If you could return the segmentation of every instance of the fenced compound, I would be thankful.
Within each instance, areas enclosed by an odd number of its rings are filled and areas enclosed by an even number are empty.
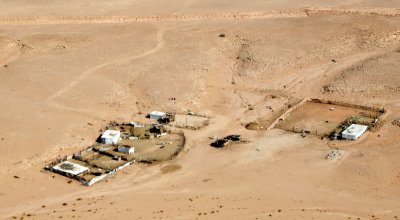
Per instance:
[[[338,132],[338,128],[343,131],[343,126],[347,126],[351,124],[360,124],[372,127],[377,126],[380,121],[381,116],[386,112],[384,109],[377,108],[333,101],[329,101],[317,99],[310,99],[306,98],[280,116],[268,129],[274,128],[275,127],[280,129],[298,133],[314,135],[324,137],[330,136],[334,131],[334,133]]]
[[[109,144],[97,143],[83,150],[55,161],[44,167],[51,171],[79,181],[83,184],[89,186],[103,179],[112,175],[118,171],[136,162],[155,162],[169,160],[174,158],[180,153],[184,146],[185,142],[185,137],[182,131],[175,132],[166,130],[162,125],[149,125],[129,123],[124,123],[120,124],[112,121],[105,129],[118,130],[123,134],[116,144]],[[120,150],[121,145],[122,146],[134,149],[133,153],[128,153]],[[81,169],[74,170],[74,167]]]

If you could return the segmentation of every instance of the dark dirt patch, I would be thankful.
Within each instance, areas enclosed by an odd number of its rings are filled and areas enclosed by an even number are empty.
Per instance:
[[[167,165],[163,167],[160,169],[163,174],[165,174],[173,172],[178,170],[181,169],[181,166],[176,164],[170,164],[172,165]]]

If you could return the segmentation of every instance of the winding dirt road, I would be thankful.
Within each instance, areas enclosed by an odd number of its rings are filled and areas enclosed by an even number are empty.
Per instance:
[[[127,57],[122,59],[120,58],[113,60],[109,62],[103,63],[93,67],[91,69],[87,70],[80,75],[64,87],[46,99],[46,104],[51,107],[56,108],[67,111],[78,112],[86,114],[100,118],[104,118],[105,114],[101,112],[85,109],[73,107],[66,106],[61,104],[57,102],[56,99],[72,89],[84,80],[84,79],[93,74],[97,71],[108,66],[115,65],[119,65],[148,56],[157,52],[164,47],[164,43],[163,39],[164,29],[160,27],[157,33],[157,46],[145,52],[140,54]]]

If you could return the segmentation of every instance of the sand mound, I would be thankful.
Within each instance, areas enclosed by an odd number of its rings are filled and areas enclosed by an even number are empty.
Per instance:
[[[248,123],[245,127],[246,129],[253,130],[260,130],[261,128],[261,127],[258,123],[254,122],[252,122]]]

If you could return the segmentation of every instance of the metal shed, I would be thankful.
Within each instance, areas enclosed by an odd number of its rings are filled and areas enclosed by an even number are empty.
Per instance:
[[[347,129],[343,131],[341,135],[343,139],[351,140],[355,140],[359,138],[362,134],[366,132],[368,128],[368,126],[364,125],[355,124],[351,124]]]
[[[158,120],[166,117],[166,114],[167,113],[163,112],[154,111],[149,114],[149,115],[151,119],[155,119]]]

